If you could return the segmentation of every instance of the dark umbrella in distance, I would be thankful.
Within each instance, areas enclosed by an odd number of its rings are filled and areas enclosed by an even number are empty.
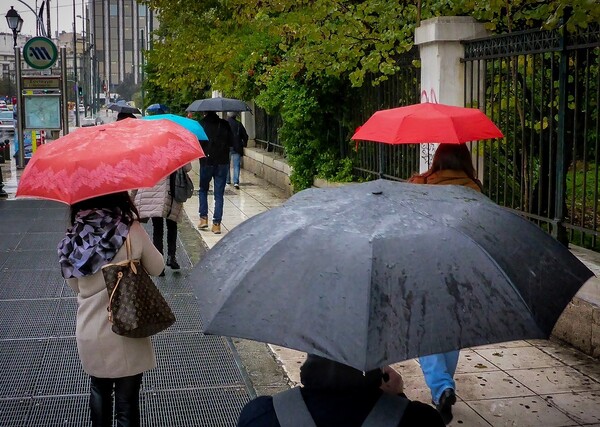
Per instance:
[[[141,114],[140,110],[138,108],[130,106],[124,101],[117,101],[119,102],[112,103],[108,105],[108,109],[115,111],[119,113]]]
[[[473,346],[529,338],[547,338],[560,314],[581,286],[592,274],[569,250],[532,223],[470,189],[458,186],[418,185],[379,180],[335,189],[309,189],[296,194],[282,206],[251,218],[232,230],[211,249],[193,271],[192,280],[206,332],[272,343],[322,356],[365,371],[414,357]]]
[[[153,114],[163,114],[168,113],[169,109],[166,105],[156,103],[158,104],[152,104],[146,108],[146,111]]]
[[[211,111],[216,112],[226,112],[224,111],[236,112],[251,111],[250,107],[243,101],[229,98],[215,97],[217,98],[211,98],[196,100],[186,109],[186,112],[207,112]]]

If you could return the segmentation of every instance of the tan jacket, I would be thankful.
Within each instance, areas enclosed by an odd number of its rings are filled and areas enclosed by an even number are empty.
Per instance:
[[[133,192],[134,202],[142,219],[157,217],[167,218],[180,223],[183,216],[183,204],[174,201],[170,193],[169,176],[151,188],[140,189]],[[192,168],[191,164],[188,164],[183,167],[186,172],[189,172]]]
[[[479,185],[470,178],[461,170],[441,170],[428,175],[425,173],[411,177],[408,182],[413,183],[420,184],[443,185],[457,185],[469,187],[479,192],[481,192]]]
[[[156,360],[150,338],[129,338],[118,335],[112,332],[107,313],[108,299],[108,294],[102,272],[100,271],[92,275],[80,278],[67,279],[68,285],[77,293],[78,305],[76,324],[76,337],[78,352],[84,371],[89,375],[101,378],[117,378],[139,374],[156,366]],[[154,246],[148,235],[137,221],[132,224],[129,233],[133,259],[140,259],[149,274],[155,276],[161,273],[164,267],[163,257]],[[126,248],[124,244],[111,262],[124,261],[127,257]]]

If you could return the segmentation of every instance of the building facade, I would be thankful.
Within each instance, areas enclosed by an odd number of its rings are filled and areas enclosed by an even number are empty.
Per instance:
[[[156,18],[147,6],[138,4],[135,0],[88,0],[87,5],[87,17],[86,22],[89,27],[86,32],[90,37],[93,48],[91,58],[100,89],[105,95],[114,91],[119,84],[131,76],[135,84],[141,83],[143,55],[143,50],[147,48],[148,34],[152,32],[157,24]]]

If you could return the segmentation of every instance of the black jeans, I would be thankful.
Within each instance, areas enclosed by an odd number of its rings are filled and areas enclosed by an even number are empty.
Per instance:
[[[115,414],[115,418],[118,427],[140,427],[140,419],[139,392],[140,391],[142,379],[142,373],[133,376],[118,378],[103,378],[91,377],[90,407],[92,427],[113,427],[113,399],[112,395],[114,388]]]
[[[167,230],[167,255],[174,258],[176,253],[177,231],[177,222],[166,218]],[[154,245],[160,252],[164,254],[163,249],[164,223],[164,219],[161,217],[152,217],[151,219],[153,227],[153,241]]]

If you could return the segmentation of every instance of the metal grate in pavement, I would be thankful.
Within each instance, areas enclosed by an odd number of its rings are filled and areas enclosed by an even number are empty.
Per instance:
[[[16,200],[12,200],[0,203],[0,210],[5,209],[12,211],[18,209],[53,209],[62,207],[66,208],[66,205],[56,202],[43,200],[27,199],[20,199]]]
[[[163,295],[182,293],[192,293],[193,290],[187,277],[191,274],[191,270],[183,270],[173,271],[166,267],[166,275],[163,277],[152,277]]]
[[[65,231],[68,225],[68,221],[64,219],[38,219],[32,223],[28,231],[31,232],[54,232]]]
[[[175,324],[166,331],[171,332],[198,331],[202,331],[202,324],[196,299],[194,295],[190,294],[180,294],[176,295],[164,294],[166,300],[169,304],[175,314],[176,320]]]
[[[62,298],[59,302],[51,335],[55,337],[71,337],[75,336],[76,318],[77,309],[78,309],[76,296],[69,298]]]
[[[30,250],[21,252],[15,251],[11,252],[3,268],[6,270],[58,270],[58,257],[56,249],[53,250]]]
[[[0,252],[0,269],[4,267],[3,266],[8,259],[9,259],[10,253],[11,252],[6,252],[2,251],[4,252]]]
[[[0,399],[0,426],[5,427],[22,427],[28,425],[26,421],[31,404],[31,398],[27,398],[25,399],[18,399],[10,400]]]
[[[228,388],[226,389],[204,389],[182,390],[159,392],[146,392],[142,401],[142,416],[145,420],[145,425],[152,426],[187,427],[195,426],[218,427],[228,427],[235,426],[242,408],[249,399],[245,390],[236,388]]]
[[[59,242],[65,235],[64,233],[48,232],[41,233],[29,232],[24,237],[16,248],[17,251],[27,251],[34,250],[55,251],[55,260],[57,266],[58,264],[57,246]]]
[[[24,233],[28,231],[33,223],[32,220],[26,217],[20,216],[15,215],[12,211],[2,211],[2,219],[0,222],[0,234],[4,235],[5,234],[15,232],[13,231],[18,230]]]
[[[164,333],[153,337],[157,360],[157,368],[145,374],[145,386],[150,390],[170,390],[184,388],[209,387],[227,385],[235,385],[244,386],[244,381],[234,359],[228,344],[224,338],[215,336],[205,336],[199,333]]]
[[[35,385],[34,392],[34,396],[54,396],[78,394],[85,394],[89,392],[89,378],[82,369],[77,350],[75,338],[49,339],[45,355],[36,376],[37,380]]]
[[[59,301],[56,299],[46,299],[44,300],[22,300],[0,301],[0,329],[0,339],[29,339],[49,337]]]
[[[32,399],[30,413],[24,426],[65,427],[79,427],[89,425],[89,394],[78,396],[67,396],[36,398]]]
[[[2,233],[2,239],[0,239],[0,251],[13,250],[15,249],[23,237],[23,234],[13,233]]]
[[[48,270],[7,270],[2,273],[2,279],[0,289],[0,300],[5,299],[19,299],[48,298],[59,297],[64,283],[64,280],[58,270],[54,271]]]
[[[2,349],[0,352],[0,398],[19,398],[32,396],[40,365],[42,362],[46,347],[47,340],[18,340],[16,341],[6,341],[0,342]],[[0,420],[2,417],[3,412],[0,408]],[[6,425],[0,422],[1,427]]]
[[[44,220],[58,220],[62,222],[62,227],[66,229],[70,222],[70,213],[69,208],[62,204],[61,206],[54,208],[37,209],[35,214],[39,219]]]

